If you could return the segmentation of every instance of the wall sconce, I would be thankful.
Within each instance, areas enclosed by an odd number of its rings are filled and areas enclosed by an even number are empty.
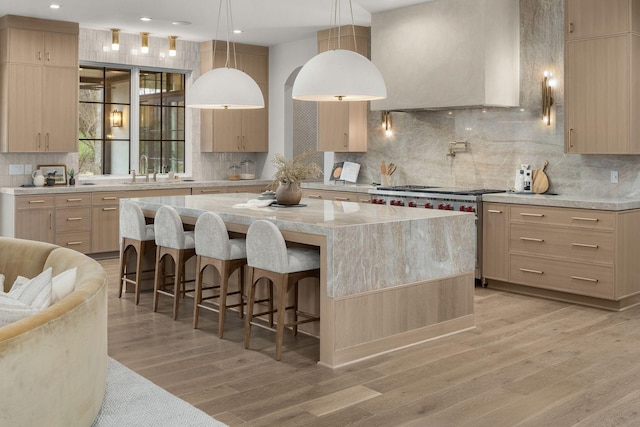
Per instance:
[[[552,78],[552,74],[545,70],[544,75],[542,82],[542,120],[549,126],[551,123],[551,107],[554,103],[552,90],[556,83],[556,80]]]
[[[176,56],[176,42],[177,36],[168,36],[169,38],[169,56],[174,57]]]
[[[149,33],[147,32],[142,32],[140,33],[141,37],[141,53],[146,54],[149,52],[149,47],[148,43]]]
[[[111,47],[113,51],[119,51],[119,36],[120,30],[118,29],[111,29],[112,41],[112,45]]]
[[[383,111],[382,114],[382,126],[385,132],[385,136],[389,137],[393,135],[392,128],[392,122],[391,115],[390,111]]]
[[[123,123],[123,113],[121,112],[116,109],[112,111],[111,116],[111,126],[114,127],[122,127]]]

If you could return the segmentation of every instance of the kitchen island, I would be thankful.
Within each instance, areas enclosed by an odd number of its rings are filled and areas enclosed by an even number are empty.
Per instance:
[[[201,213],[211,211],[220,214],[231,232],[245,233],[251,223],[258,219],[270,220],[278,226],[287,241],[317,246],[321,250],[320,308],[320,364],[334,368],[376,355],[474,327],[473,303],[475,258],[475,218],[473,214],[323,200],[303,199],[301,207],[240,208],[235,206],[256,197],[253,193],[132,198],[151,217],[160,206],[169,205],[176,209],[186,223],[193,224]]]

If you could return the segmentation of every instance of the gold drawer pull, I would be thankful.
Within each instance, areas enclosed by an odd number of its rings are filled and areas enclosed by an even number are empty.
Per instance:
[[[65,200],[68,202],[76,202],[81,201],[84,199],[78,198],[69,198]]]
[[[519,270],[523,272],[529,273],[540,274],[540,275],[544,273],[543,271],[529,269],[521,268]]]
[[[502,212],[503,211],[499,210],[488,209],[488,213],[497,213],[501,214]]]
[[[68,220],[66,221],[80,221],[84,219],[81,217],[70,217],[66,219]]]
[[[524,212],[519,214],[522,216],[537,217],[544,217],[544,214],[526,213]]]
[[[588,244],[576,243],[572,243],[572,246],[583,247],[592,248],[596,249],[600,246],[598,245]]]
[[[524,237],[520,237],[520,240],[529,241],[540,242],[544,242],[544,239],[532,238]]]
[[[349,201],[350,199],[346,197],[334,197],[334,200],[337,201]]]
[[[102,197],[102,200],[116,200],[116,197],[114,196],[111,196],[107,197]]]
[[[111,207],[107,208],[102,208],[103,211],[113,211],[117,209],[116,207]]]
[[[597,279],[588,278],[577,276],[571,276],[572,279],[586,281],[596,283],[600,280]]]
[[[320,195],[308,195],[307,197],[311,199],[322,199],[322,196]]]
[[[214,190],[199,190],[201,194],[208,193],[219,193],[222,191],[218,189]]]
[[[360,199],[359,202],[362,203],[371,203],[371,200],[369,199]]]
[[[43,203],[46,201],[42,200],[31,200],[27,203],[32,204],[38,204]]]
[[[75,241],[71,242],[67,242],[67,246],[81,245],[84,242],[78,241]]]
[[[588,221],[597,222],[600,220],[597,218],[579,217],[571,217],[572,220],[584,221]]]

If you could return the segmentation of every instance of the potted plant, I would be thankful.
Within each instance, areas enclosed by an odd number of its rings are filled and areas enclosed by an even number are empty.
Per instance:
[[[75,171],[72,167],[67,173],[69,177],[69,182],[68,182],[71,186],[75,185]]]
[[[302,196],[302,191],[299,184],[304,180],[318,177],[322,172],[317,163],[309,161],[315,153],[307,151],[291,160],[285,159],[283,155],[277,154],[272,161],[277,168],[273,179],[272,186],[275,190],[276,200],[279,204],[288,205],[295,205],[299,203]]]

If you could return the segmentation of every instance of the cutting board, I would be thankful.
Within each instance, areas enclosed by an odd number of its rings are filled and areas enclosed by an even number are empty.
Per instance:
[[[533,171],[532,177],[533,177],[532,191],[537,194],[541,194],[546,192],[549,187],[549,183],[548,178],[544,170],[548,165],[548,161],[545,160],[541,169]]]

